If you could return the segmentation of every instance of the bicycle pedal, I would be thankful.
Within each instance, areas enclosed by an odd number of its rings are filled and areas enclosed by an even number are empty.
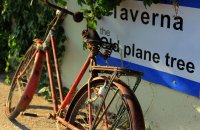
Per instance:
[[[25,112],[21,113],[22,116],[26,116],[35,117],[45,117],[49,119],[52,118],[54,118],[53,114],[49,113],[48,115],[46,114],[40,114],[32,113]]]
[[[55,116],[53,114],[49,113],[48,112],[47,119],[55,119]]]
[[[22,112],[21,115],[24,116],[37,117],[38,117],[38,114],[34,113],[32,113]]]

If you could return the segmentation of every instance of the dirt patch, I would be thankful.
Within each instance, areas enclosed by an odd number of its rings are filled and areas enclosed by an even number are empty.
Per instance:
[[[0,79],[0,130],[56,130],[56,121],[52,119],[47,119],[49,113],[52,113],[53,108],[51,107],[54,106],[50,103],[44,100],[42,97],[34,96],[34,98],[29,109],[28,108],[28,112],[31,111],[31,113],[37,113],[39,117],[21,116],[23,115],[18,116],[15,121],[11,121],[6,117],[5,112],[5,104],[6,100],[10,87],[10,86],[3,83],[2,77],[0,77],[1,81]]]

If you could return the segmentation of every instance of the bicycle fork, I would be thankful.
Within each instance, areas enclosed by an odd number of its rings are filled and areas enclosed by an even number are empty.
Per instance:
[[[19,79],[21,75],[23,75],[23,73],[26,73],[26,71],[32,60],[34,60],[34,65],[32,70],[31,73],[30,77],[31,77],[28,82],[24,91],[24,95],[23,93],[21,100],[20,98],[20,106],[17,106],[21,112],[22,111],[25,110],[28,105],[31,101],[35,92],[37,84],[38,84],[41,74],[44,61],[45,54],[43,53],[45,52],[40,51],[36,49],[36,50],[31,58],[31,59],[28,64],[26,68],[18,77]],[[40,40],[38,41],[36,41],[37,46],[42,44]],[[35,60],[34,58],[35,56]]]
[[[24,94],[21,99],[19,104],[21,104],[22,105],[18,106],[21,111],[25,110],[28,105],[31,101],[35,92],[36,89],[41,76],[43,66],[45,57],[46,57],[47,65],[48,72],[50,85],[52,100],[54,104],[54,118],[58,110],[58,104],[55,87],[54,84],[53,73],[51,64],[50,59],[49,43],[51,42],[52,46],[53,53],[55,66],[56,73],[57,77],[57,81],[58,85],[60,98],[61,102],[63,101],[62,88],[60,72],[59,70],[58,63],[56,56],[55,45],[54,36],[52,31],[50,31],[45,41],[43,42],[39,39],[35,39],[34,41],[36,45],[36,49],[30,61],[26,67],[27,69],[29,65],[34,59],[34,64],[30,77],[31,77],[28,82],[24,91]],[[18,77],[18,78],[25,73],[26,73],[26,68]]]

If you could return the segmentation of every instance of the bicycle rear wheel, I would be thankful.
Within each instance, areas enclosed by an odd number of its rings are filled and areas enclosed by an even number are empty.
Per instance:
[[[37,56],[37,50],[35,46],[35,44],[33,44],[28,50],[24,56],[18,67],[12,80],[10,89],[7,100],[6,105],[6,114],[9,119],[13,119],[17,117],[20,113],[22,111],[26,109],[26,108],[29,104],[33,96],[34,95],[29,94],[25,95],[25,89],[27,89],[27,85],[30,81],[31,78],[33,78],[32,72],[33,74],[35,63],[34,65],[36,54]],[[28,102],[24,101],[25,102],[21,101],[24,100],[23,96],[28,99],[30,99]],[[34,88],[36,85],[37,84],[33,84]],[[28,86],[30,86],[29,84]],[[34,89],[33,90],[34,92]]]
[[[87,85],[82,88],[74,97],[72,102],[69,107],[67,117],[69,117],[68,121],[72,124],[81,129],[90,129],[89,126],[89,115],[88,104],[91,104],[92,114],[92,123],[93,121],[92,128],[94,130],[106,130],[110,129],[115,130],[145,130],[144,121],[141,109],[139,103],[136,98],[130,91],[128,88],[121,85],[112,84],[107,97],[103,102],[103,97],[98,95],[98,93],[101,88],[104,84],[105,81],[100,81],[102,82],[91,83],[91,98],[92,99],[88,100],[88,92]],[[111,101],[112,99],[113,97],[113,101]],[[101,108],[101,104],[103,104],[102,106]]]

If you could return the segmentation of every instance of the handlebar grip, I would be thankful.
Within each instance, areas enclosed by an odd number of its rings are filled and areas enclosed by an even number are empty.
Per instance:
[[[81,22],[82,21],[84,17],[83,18],[83,13],[81,12],[77,12],[73,14],[73,18],[75,22]]]
[[[62,8],[56,5],[51,3],[47,0],[44,0],[45,3],[49,6],[57,10],[63,11],[65,13],[72,15],[74,15],[74,13],[64,8]]]
[[[75,22],[81,22],[82,21],[84,17],[83,18],[83,13],[82,12],[78,12],[74,13],[66,9],[51,3],[47,0],[44,0],[45,3],[49,6],[57,10],[59,10],[67,14],[68,14],[72,15]]]

